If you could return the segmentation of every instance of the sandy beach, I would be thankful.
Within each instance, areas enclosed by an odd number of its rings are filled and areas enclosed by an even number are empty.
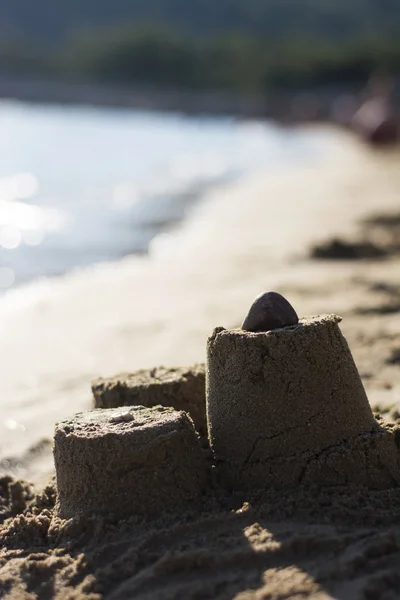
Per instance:
[[[400,412],[400,302],[398,228],[400,176],[398,151],[375,153],[344,132],[333,130],[332,153],[315,165],[279,169],[215,189],[178,231],[156,238],[148,258],[133,258],[74,272],[62,278],[11,291],[0,298],[2,376],[0,382],[2,408],[0,462],[4,476],[0,483],[3,518],[9,517],[1,529],[0,590],[4,598],[87,598],[91,600],[133,598],[197,598],[278,599],[291,598],[388,599],[398,598],[400,538],[398,523],[399,488],[374,492],[350,485],[333,489],[297,489],[283,495],[272,491],[261,497],[228,496],[220,491],[206,495],[202,510],[157,519],[148,526],[133,518],[123,523],[79,516],[64,522],[54,512],[54,483],[42,489],[54,472],[51,444],[55,422],[93,406],[89,382],[97,377],[157,366],[186,366],[205,361],[206,340],[215,326],[238,327],[257,293],[273,289],[285,295],[301,316],[335,312],[343,317],[341,328],[348,341],[372,407],[395,424]],[[383,258],[354,260],[316,260],[311,257],[312,248],[336,238],[355,244],[366,240],[382,249]],[[365,220],[383,215],[391,217],[384,220]],[[18,479],[35,483],[35,490]]]

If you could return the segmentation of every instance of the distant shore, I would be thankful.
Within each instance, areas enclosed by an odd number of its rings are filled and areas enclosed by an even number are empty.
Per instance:
[[[16,100],[32,102],[93,105],[103,107],[111,107],[132,108],[142,110],[176,111],[189,114],[228,115],[243,117],[265,117],[267,113],[266,101],[263,95],[214,91],[189,91],[148,88],[129,86],[122,86],[80,82],[65,82],[33,78],[0,77],[0,98],[4,100]]]
[[[361,91],[353,86],[340,89],[336,86],[329,86],[316,90],[298,90],[272,91],[265,94],[222,90],[185,90],[124,85],[110,85],[90,82],[64,81],[32,77],[0,76],[0,100],[16,100],[28,102],[85,105],[171,112],[179,112],[192,115],[230,116],[240,118],[274,119],[281,122],[312,121],[330,121],[332,117],[332,106],[336,98],[346,94],[357,95]]]

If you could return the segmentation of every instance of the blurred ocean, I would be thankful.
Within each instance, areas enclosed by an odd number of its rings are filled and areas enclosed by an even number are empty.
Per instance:
[[[76,267],[117,259],[131,253],[147,253],[151,242],[157,235],[184,219],[189,210],[212,187],[259,170],[266,171],[308,161],[315,162],[329,150],[331,143],[329,131],[284,129],[268,123],[252,121],[239,121],[229,118],[192,117],[141,111],[23,104],[16,102],[0,103],[0,292],[36,278],[61,275]]]

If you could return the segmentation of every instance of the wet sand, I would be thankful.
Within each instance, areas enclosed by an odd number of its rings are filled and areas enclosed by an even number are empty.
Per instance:
[[[37,491],[52,469],[50,442],[55,421],[91,406],[90,379],[157,365],[188,365],[205,361],[205,340],[215,326],[237,327],[257,294],[270,288],[285,294],[300,315],[336,313],[343,317],[341,328],[349,343],[372,407],[394,423],[400,408],[400,312],[399,255],[381,231],[378,242],[391,248],[383,260],[316,260],[309,257],[312,246],[338,237],[359,240],[362,219],[376,213],[397,214],[400,177],[397,154],[375,154],[341,132],[333,132],[338,144],[329,160],[319,166],[266,175],[215,192],[178,234],[157,241],[148,260],[127,259],[120,264],[74,273],[60,281],[31,287],[31,294],[11,293],[0,301],[1,332],[0,351],[5,368],[0,383],[2,403],[1,458],[8,460],[5,469],[22,478],[36,481]],[[261,497],[227,495],[217,488],[204,497],[204,511],[163,517],[146,527],[135,518],[121,524],[103,519],[79,517],[64,522],[53,513],[54,489],[51,485],[34,500],[32,490],[2,479],[1,496],[4,516],[26,512],[5,523],[0,535],[4,548],[0,560],[0,589],[5,597],[110,598],[341,598],[395,598],[400,582],[397,567],[400,552],[398,518],[399,488],[373,492],[350,484],[341,488],[302,488],[286,494],[267,492]]]

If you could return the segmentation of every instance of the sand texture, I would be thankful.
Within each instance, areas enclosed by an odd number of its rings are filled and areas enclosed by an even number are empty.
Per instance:
[[[205,379],[205,364],[199,364],[189,368],[168,368],[158,367],[147,370],[141,370],[128,374],[122,374],[108,378],[99,378],[92,382],[92,390],[96,408],[112,408],[126,406],[140,405],[150,407],[159,405],[170,407],[189,413],[200,435],[206,435]]]
[[[78,414],[55,425],[54,450],[58,495],[58,513],[66,519],[83,512],[89,515],[96,514],[111,515],[118,518],[126,518],[130,516],[152,517],[188,505],[198,505],[205,487],[206,475],[205,461],[191,420],[186,414],[163,407],[149,408],[135,406],[123,411],[113,409],[105,410],[99,409]]]
[[[283,599],[344,600],[397,599],[400,582],[398,567],[400,559],[400,489],[374,492],[352,486],[321,489],[317,487],[281,494],[265,494],[263,498],[246,504],[235,498],[216,497],[205,500],[202,512],[180,513],[171,518],[161,517],[145,525],[132,518],[118,523],[100,518],[78,516],[65,522],[53,511],[54,489],[50,486],[30,503],[23,514],[8,520],[0,530],[0,594],[2,598],[41,599],[46,598],[83,600],[122,599],[158,600],[233,599],[240,600]]]

